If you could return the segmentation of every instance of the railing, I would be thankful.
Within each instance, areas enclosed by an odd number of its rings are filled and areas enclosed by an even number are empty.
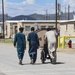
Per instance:
[[[59,47],[64,48],[68,47],[68,41],[71,40],[72,40],[72,45],[73,47],[71,48],[75,48],[74,46],[75,46],[75,36],[59,36],[58,39],[58,48],[61,48]],[[74,39],[74,40],[72,39],[73,37]]]

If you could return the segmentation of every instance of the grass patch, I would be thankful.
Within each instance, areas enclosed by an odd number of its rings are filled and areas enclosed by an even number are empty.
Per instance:
[[[0,39],[0,43],[13,43],[13,40],[11,39]]]
[[[0,43],[12,44],[13,44],[13,39],[0,39]],[[27,44],[30,42],[26,41],[26,45]]]

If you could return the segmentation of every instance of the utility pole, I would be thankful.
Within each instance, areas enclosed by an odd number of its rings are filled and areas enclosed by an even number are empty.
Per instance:
[[[61,11],[61,7],[60,3],[56,4],[59,6],[57,7],[58,9],[57,19],[60,20]]]
[[[2,29],[3,27],[3,40],[5,38],[4,31],[4,0],[2,0],[2,18],[3,24]]]
[[[46,8],[46,13],[45,20],[48,20],[48,10]]]
[[[57,35],[56,35],[56,50],[58,46],[58,28],[57,28],[57,0],[56,0],[56,33],[57,33]],[[56,51],[55,51],[56,52]],[[56,53],[55,53],[56,54]]]
[[[56,5],[55,3],[56,7],[56,33],[57,31],[57,0],[56,1]]]
[[[66,16],[66,6],[65,9],[65,21],[67,19]]]
[[[68,20],[70,20],[70,5],[68,5]]]

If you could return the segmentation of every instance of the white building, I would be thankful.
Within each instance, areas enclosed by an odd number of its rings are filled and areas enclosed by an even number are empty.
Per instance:
[[[75,36],[75,20],[67,20],[65,21],[61,21],[59,22],[60,26],[60,36]]]
[[[55,28],[56,27],[56,23],[55,20],[22,20],[12,21],[9,20],[5,21],[5,35],[7,38],[11,37],[17,32],[18,32],[20,27],[24,27],[24,34],[26,35],[30,32],[30,28],[35,26],[35,24],[37,24],[39,28],[46,28],[50,27],[51,28]],[[59,22],[58,20],[57,27],[60,31],[60,36],[74,36],[75,34],[75,20],[63,20],[65,21],[60,20]],[[0,23],[1,25],[3,24],[1,23]],[[2,32],[2,29],[1,30]]]
[[[36,22],[39,28],[49,28],[47,27],[51,28],[55,28],[56,27],[56,23],[55,20],[23,20],[13,21],[9,21],[9,20],[5,22],[5,34],[6,38],[10,38],[11,37],[17,32],[19,32],[19,28],[22,27],[24,27],[24,34],[26,35],[30,32],[30,28],[35,26]],[[59,23],[57,27],[59,28]]]

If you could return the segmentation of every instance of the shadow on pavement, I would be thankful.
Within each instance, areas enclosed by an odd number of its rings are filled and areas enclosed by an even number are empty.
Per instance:
[[[21,65],[42,65],[42,63],[38,63],[32,64],[28,63],[25,63]]]
[[[53,65],[65,64],[65,62],[55,62],[57,63],[53,63]]]
[[[0,75],[5,75],[5,74],[0,72]]]
[[[21,64],[24,65],[38,65],[49,64],[53,64],[50,62],[47,62],[43,63],[37,63],[33,64],[27,63]],[[54,63],[54,65],[61,64],[65,64],[65,62],[58,62]]]
[[[65,62],[56,62],[56,64],[65,64]]]

